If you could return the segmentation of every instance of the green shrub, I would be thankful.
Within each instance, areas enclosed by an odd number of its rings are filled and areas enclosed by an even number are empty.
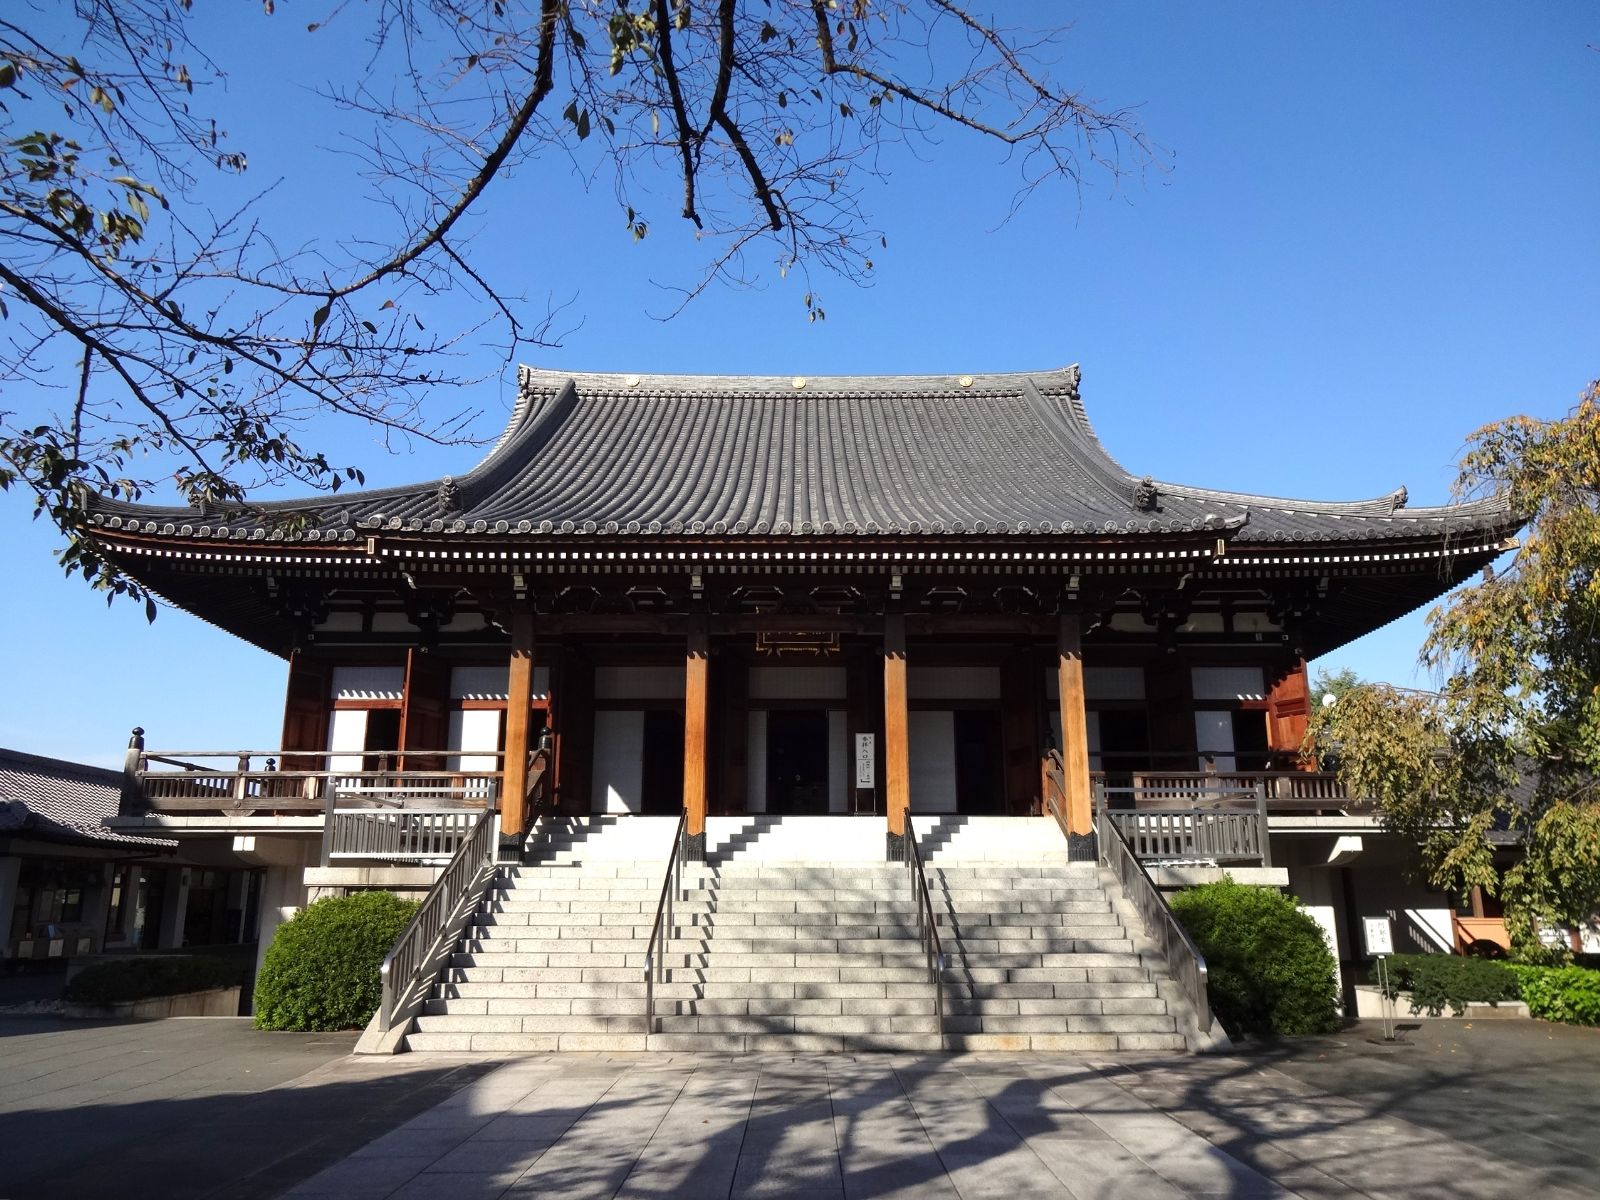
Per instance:
[[[77,974],[66,984],[62,997],[68,1002],[102,1005],[241,985],[246,971],[244,964],[206,956],[153,956],[123,959],[92,964]]]
[[[1207,961],[1211,1007],[1229,1034],[1307,1034],[1329,1032],[1338,1028],[1336,967],[1320,926],[1292,899],[1273,890],[1237,884],[1230,879],[1181,892],[1170,902]]]
[[[255,1023],[258,1028],[276,1030],[329,1031],[365,1026],[380,1002],[379,966],[416,911],[417,905],[380,890],[320,899],[280,926],[265,954],[255,991]]]
[[[1544,1020],[1591,1026],[1600,1025],[1600,971],[1574,966],[1559,968],[1513,965],[1507,968],[1514,972],[1519,984],[1521,996],[1528,1006],[1532,1016]]]
[[[1447,954],[1397,955],[1389,958],[1387,966],[1390,997],[1401,991],[1409,991],[1411,1011],[1438,1018],[1448,1006],[1457,1016],[1463,1012],[1467,1003],[1494,1003],[1518,999],[1518,978],[1511,967],[1502,962]]]

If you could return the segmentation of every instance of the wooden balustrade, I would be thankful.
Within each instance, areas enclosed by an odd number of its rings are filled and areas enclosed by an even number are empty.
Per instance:
[[[1113,808],[1123,801],[1141,809],[1152,808],[1253,807],[1259,794],[1270,813],[1287,814],[1341,813],[1368,809],[1370,801],[1350,796],[1336,774],[1327,772],[1261,771],[1204,772],[1148,771],[1095,772],[1097,788],[1113,797]],[[1127,780],[1127,786],[1112,786],[1115,780]]]
[[[257,812],[313,814],[330,811],[335,804],[345,808],[458,808],[478,810],[498,803],[502,776],[499,752],[406,751],[413,761],[433,758],[492,763],[490,768],[452,771],[392,770],[388,765],[399,758],[394,751],[285,752],[281,751],[137,751],[130,807],[160,813],[221,813],[233,815]]]
[[[1136,858],[1141,861],[1196,862],[1224,864],[1270,865],[1270,845],[1264,818],[1255,811],[1178,810],[1107,810],[1105,816],[1113,823]]]
[[[465,808],[424,810],[412,809],[334,808],[325,831],[325,860],[355,859],[410,860],[442,860],[451,858],[471,836],[482,814],[482,808]]]

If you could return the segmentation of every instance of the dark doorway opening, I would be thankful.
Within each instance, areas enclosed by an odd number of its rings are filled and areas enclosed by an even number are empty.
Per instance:
[[[1262,771],[1268,769],[1269,761],[1268,725],[1265,713],[1259,710],[1239,710],[1232,714],[1232,728],[1237,770],[1246,771]]]
[[[1150,748],[1150,722],[1146,711],[1126,709],[1100,709],[1098,714],[1100,753],[1091,756],[1090,770],[1104,771],[1107,788],[1124,789],[1132,786],[1134,773],[1160,768],[1161,764],[1152,760]],[[1112,794],[1110,806],[1114,808],[1132,803],[1126,792]]]
[[[641,812],[652,815],[678,815],[683,808],[684,718],[682,712],[667,710],[647,710],[643,715],[641,778]]]
[[[979,815],[999,815],[1005,812],[1003,757],[1000,713],[990,710],[958,710],[953,713],[954,727],[957,811],[962,814]]]
[[[828,719],[825,710],[778,710],[767,713],[767,811],[776,814],[825,814],[828,810]]]
[[[362,759],[364,772],[382,772],[397,769],[400,743],[401,710],[395,709],[368,709],[363,748],[371,752]]]

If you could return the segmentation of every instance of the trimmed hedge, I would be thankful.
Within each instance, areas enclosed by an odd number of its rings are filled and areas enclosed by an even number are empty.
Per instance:
[[[62,999],[72,1003],[104,1005],[242,985],[247,969],[244,964],[216,957],[153,955],[91,964],[66,983]]]
[[[1270,889],[1241,885],[1230,879],[1184,891],[1172,898],[1171,908],[1190,933],[1207,962],[1210,1000],[1214,1012],[1229,1034],[1312,1034],[1339,1029],[1336,965],[1320,926],[1295,900]]]
[[[1512,965],[1507,968],[1515,974],[1523,1001],[1528,1004],[1531,1016],[1544,1020],[1590,1026],[1600,1025],[1600,971],[1578,966],[1555,968]]]
[[[279,927],[265,955],[255,991],[255,1025],[268,1030],[331,1031],[365,1026],[379,1005],[381,993],[378,967],[416,911],[417,904],[383,891],[368,891],[316,901]]]
[[[1517,1000],[1519,994],[1518,977],[1511,967],[1501,961],[1442,954],[1396,955],[1389,958],[1387,969],[1390,997],[1394,999],[1401,990],[1411,993],[1411,1011],[1437,1017],[1448,1007],[1459,1016],[1467,1003],[1494,1003]]]

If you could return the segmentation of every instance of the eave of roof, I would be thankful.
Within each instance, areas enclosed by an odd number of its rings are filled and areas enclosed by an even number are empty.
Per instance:
[[[978,538],[1009,534],[1051,538],[1182,536],[1201,532],[1259,546],[1285,542],[1431,540],[1511,532],[1519,523],[1499,499],[1428,508],[1405,508],[1404,490],[1356,503],[1296,500],[1157,482],[1153,504],[1139,494],[1141,481],[1106,453],[1083,412],[1076,366],[1057,371],[969,376],[726,377],[565,373],[522,368],[518,403],[501,438],[479,464],[460,478],[342,494],[336,502],[273,502],[233,519],[188,510],[102,501],[92,519],[105,536],[126,533],[212,543],[353,544],[375,533],[423,534],[454,542],[512,538]],[[285,515],[311,511],[305,528],[278,529]]]

